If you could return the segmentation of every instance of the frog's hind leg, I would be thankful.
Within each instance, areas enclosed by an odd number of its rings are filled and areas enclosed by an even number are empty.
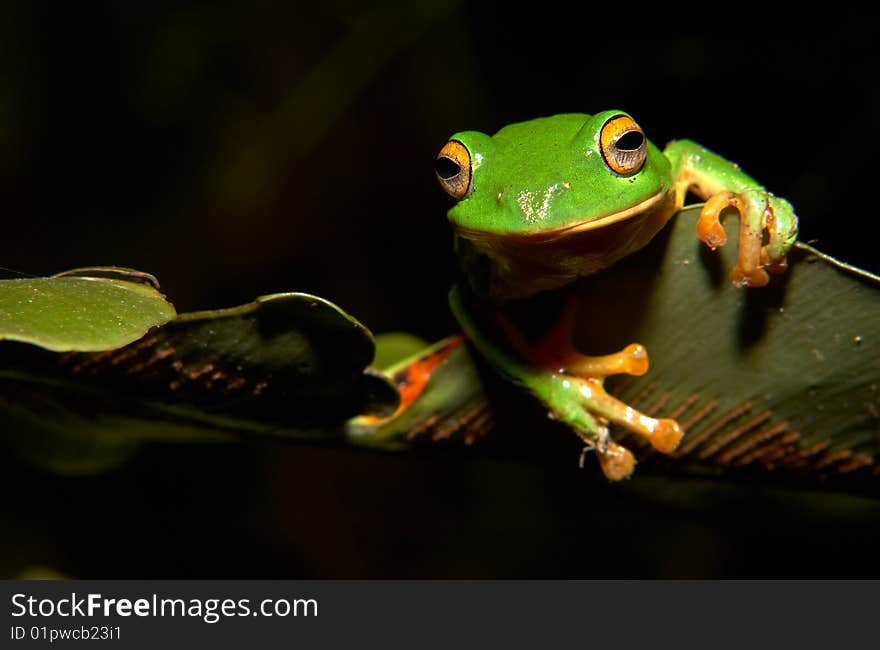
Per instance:
[[[549,407],[551,416],[566,423],[577,432],[590,449],[595,450],[604,473],[612,480],[628,477],[635,465],[632,453],[613,441],[608,434],[608,423],[617,424],[647,439],[656,450],[669,454],[678,446],[683,432],[675,420],[649,417],[608,394],[604,387],[604,378],[617,374],[643,375],[650,365],[645,347],[635,343],[616,353],[603,356],[587,356],[574,349],[571,336],[578,303],[570,296],[558,321],[545,336],[535,343],[527,341],[517,327],[498,312],[495,316],[495,326],[513,348],[512,352],[500,349],[491,343],[492,338],[482,334],[461,301],[453,294],[453,307],[463,327],[477,347],[498,369],[526,387]]]

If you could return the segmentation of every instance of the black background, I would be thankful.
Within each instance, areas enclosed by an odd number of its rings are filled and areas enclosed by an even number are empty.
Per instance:
[[[450,203],[433,178],[432,159],[450,133],[466,128],[493,132],[507,123],[560,112],[593,112],[615,107],[631,112],[656,144],[687,136],[739,163],[772,191],[792,200],[801,218],[801,238],[851,262],[877,272],[874,235],[880,58],[876,17],[841,13],[771,15],[745,6],[717,15],[678,6],[643,11],[631,5],[474,3],[227,2],[206,6],[193,2],[61,4],[5,3],[0,10],[0,186],[4,224],[0,265],[37,276],[83,265],[116,264],[154,272],[179,311],[229,306],[278,290],[309,291],[334,301],[377,332],[405,330],[433,340],[456,330],[445,299],[455,267],[445,212]],[[624,488],[587,480],[577,471],[497,461],[246,443],[222,447],[153,445],[134,461],[107,475],[77,479],[54,477],[6,458],[0,462],[4,525],[0,573],[11,576],[29,567],[47,567],[75,577],[456,577],[475,576],[619,577],[876,576],[879,509],[876,502],[769,492],[757,486],[683,488],[636,480]]]

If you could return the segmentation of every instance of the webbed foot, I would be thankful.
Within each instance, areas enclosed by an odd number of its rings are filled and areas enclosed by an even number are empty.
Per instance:
[[[520,356],[526,361],[528,370],[520,378],[547,406],[552,417],[568,424],[585,441],[586,451],[595,450],[602,470],[609,479],[618,480],[628,477],[634,469],[635,460],[631,452],[611,439],[608,432],[608,423],[614,423],[645,438],[658,451],[669,455],[676,449],[684,433],[675,420],[651,418],[608,394],[603,386],[605,378],[612,375],[625,374],[639,376],[647,372],[649,365],[647,352],[642,345],[635,343],[618,352],[602,356],[587,356],[576,350],[570,339],[577,307],[575,299],[569,299],[557,324],[537,343],[528,342],[514,325],[502,316],[497,316],[497,324]]]
[[[761,189],[754,189],[741,192],[723,191],[713,195],[706,201],[697,224],[697,233],[702,242],[715,249],[727,243],[727,235],[720,221],[721,212],[728,206],[736,207],[740,215],[740,227],[737,263],[731,272],[730,279],[734,285],[744,287],[762,287],[769,282],[768,272],[779,273],[787,269],[786,256],[797,236],[797,218],[790,203]]]

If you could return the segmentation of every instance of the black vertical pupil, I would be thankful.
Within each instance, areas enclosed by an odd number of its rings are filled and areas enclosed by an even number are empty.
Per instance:
[[[442,156],[436,159],[435,164],[435,169],[438,176],[442,179],[446,180],[455,177],[461,172],[461,166],[449,158]]]
[[[618,138],[615,145],[618,150],[627,151],[636,151],[641,147],[644,141],[644,137],[642,133],[638,131],[629,131]]]

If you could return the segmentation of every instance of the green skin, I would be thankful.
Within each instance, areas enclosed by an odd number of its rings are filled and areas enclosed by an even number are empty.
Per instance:
[[[608,266],[643,247],[682,206],[687,191],[705,200],[734,197],[740,209],[740,261],[751,250],[752,260],[741,263],[732,275],[733,284],[758,286],[766,281],[765,269],[776,272],[783,270],[785,255],[797,236],[797,219],[789,203],[770,194],[735,164],[686,139],[672,142],[662,151],[648,141],[643,165],[631,174],[615,173],[602,153],[602,127],[622,111],[606,111],[595,115],[565,114],[509,125],[492,136],[473,131],[459,132],[449,139],[461,143],[470,155],[471,173],[467,191],[447,213],[456,233],[456,244],[468,282],[453,291],[450,303],[465,333],[491,365],[543,401],[554,416],[568,423],[587,443],[602,452],[607,440],[607,422],[620,421],[618,410],[584,396],[583,383],[574,382],[563,372],[538,365],[511,345],[510,335],[484,314],[497,312],[497,306],[565,285]],[[713,248],[724,243],[723,230],[704,231],[700,237]]]

